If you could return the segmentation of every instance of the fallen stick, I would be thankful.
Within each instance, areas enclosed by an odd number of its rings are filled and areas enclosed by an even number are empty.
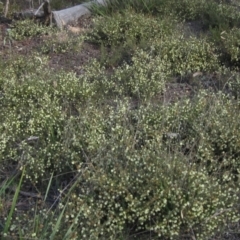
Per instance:
[[[4,17],[6,18],[8,13],[9,5],[9,0],[6,0],[6,2],[4,10]]]

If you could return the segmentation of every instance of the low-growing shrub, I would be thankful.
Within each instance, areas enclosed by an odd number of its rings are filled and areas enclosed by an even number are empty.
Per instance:
[[[206,28],[208,28],[208,29],[212,27],[217,28],[221,28],[225,27],[229,28],[236,27],[240,26],[240,16],[239,11],[237,7],[233,5],[221,3],[218,3],[214,1],[207,1],[207,3],[201,16],[201,19]]]
[[[229,87],[230,94],[239,102],[240,98],[240,77],[238,72],[234,73],[231,73],[230,77],[230,81],[229,79],[227,86]]]
[[[57,75],[47,68],[47,59],[35,53],[27,61],[25,57],[20,57],[7,62],[8,70],[1,75],[0,80],[1,101],[0,105],[2,109],[0,115],[2,123],[0,127],[1,136],[0,139],[0,148],[1,164],[5,165],[12,161],[21,163],[21,165],[26,165],[26,175],[37,182],[50,172],[61,172],[67,169],[72,169],[72,162],[77,153],[72,152],[68,147],[67,133],[69,118],[70,116],[78,114],[82,106],[84,110],[85,103],[90,100],[94,93],[92,85],[83,79],[81,81],[72,73],[59,72]]]
[[[226,8],[225,3],[220,4],[216,1],[193,1],[185,0],[181,2],[161,0],[154,6],[150,6],[155,0],[149,0],[149,12],[143,1],[138,1],[134,10],[133,1],[129,2],[125,6],[131,5],[132,9],[115,15],[97,17],[93,31],[85,39],[95,43],[101,48],[102,56],[80,67],[82,72],[78,77],[74,72],[54,71],[49,66],[49,58],[36,52],[26,56],[9,56],[6,62],[0,61],[0,155],[1,179],[7,179],[0,190],[0,234],[7,225],[6,237],[42,239],[141,239],[179,239],[183,236],[192,239],[209,239],[229,224],[239,221],[240,124],[238,120],[239,110],[239,73],[219,66],[224,56],[229,56],[231,62],[239,62],[239,46],[237,28],[229,28],[238,24],[238,16],[233,7]],[[165,88],[172,86],[172,82],[181,89],[177,76],[192,76],[195,71],[201,71],[203,78],[213,71],[216,77],[208,78],[214,83],[223,77],[222,93],[192,88],[190,97],[184,96],[181,101],[169,102],[163,100]],[[37,199],[35,207],[25,213],[13,211],[8,214],[9,207],[4,207],[12,196],[11,186],[17,181],[22,168],[24,170],[21,194],[32,185],[45,197]],[[45,53],[61,53],[81,47],[84,37],[74,37],[62,32],[48,33],[41,50]],[[216,34],[215,39],[206,37],[187,37],[174,27],[176,16],[185,20],[203,20],[206,27]],[[20,39],[46,33],[34,25],[19,27],[26,22],[19,22],[19,26],[11,30],[12,38]],[[11,170],[17,168],[18,173],[11,179],[8,175]],[[5,223],[10,214],[14,214],[10,222]],[[157,18],[157,9],[161,14],[162,19]],[[149,14],[154,9],[155,18]],[[208,15],[216,8],[214,15]],[[63,4],[56,0],[55,4]]]
[[[201,71],[213,71],[219,69],[219,61],[217,53],[213,50],[215,50],[214,44],[210,43],[206,38],[199,38],[193,37],[187,40],[182,36],[176,35],[172,35],[174,36],[167,37],[160,41],[157,38],[148,49],[152,54],[162,58],[163,64],[170,64],[169,71],[172,75],[178,74],[183,75],[190,72]]]
[[[159,92],[163,91],[165,82],[165,75],[163,74],[161,65],[156,69],[154,64],[147,54],[141,52],[138,57],[133,58],[135,62],[134,66],[124,65],[123,69],[118,71],[108,79],[97,62],[85,68],[85,73],[78,78],[72,73],[59,72],[55,74],[47,68],[47,58],[37,55],[33,56],[27,60],[23,56],[13,60],[8,65],[8,70],[1,77],[1,105],[4,110],[0,114],[3,123],[0,128],[1,133],[1,154],[3,165],[9,161],[19,162],[20,161],[22,165],[26,165],[26,176],[36,181],[40,181],[51,172],[60,173],[69,170],[75,169],[81,160],[82,148],[89,153],[95,153],[101,146],[101,139],[104,135],[105,124],[104,119],[109,117],[109,108],[103,111],[105,102],[111,97],[115,96],[123,97],[129,94],[143,99],[147,99]],[[78,128],[78,122],[81,122],[81,127]],[[148,77],[150,81],[145,81]],[[99,111],[95,109],[101,107]],[[111,100],[113,106],[115,103]]]
[[[222,93],[215,94],[203,91],[199,93],[199,95],[190,101],[189,99],[178,103],[162,110],[157,114],[157,111],[154,112],[155,118],[151,117],[148,121],[152,121],[154,132],[153,130],[149,133],[152,138],[154,138],[156,133],[162,131],[163,125],[166,132],[175,133],[179,135],[179,140],[174,149],[183,153],[192,155],[192,161],[197,162],[202,166],[206,167],[206,171],[211,175],[215,175],[224,182],[233,181],[237,181],[240,167],[239,140],[239,127],[238,117],[239,105],[234,99]],[[160,128],[158,127],[161,122],[162,124]]]
[[[112,16],[101,16],[94,19],[94,27],[88,38],[92,42],[99,44],[103,43],[103,44],[107,46],[116,45],[123,45],[130,41],[136,44],[141,42],[145,40],[150,41],[154,38],[160,38],[166,35],[171,34],[173,27],[174,18],[169,17],[168,19],[160,20],[148,15],[137,13],[132,10],[128,10],[123,13],[118,13]]]
[[[66,53],[70,51],[79,51],[84,40],[82,36],[71,35],[67,32],[63,31],[61,32],[59,32],[51,34],[44,40],[41,46],[41,52],[45,54],[54,53]]]
[[[239,68],[240,64],[240,42],[239,38],[240,36],[240,32],[238,28],[231,28],[233,29],[223,30],[212,30],[212,40],[215,41],[216,46],[218,47],[218,51],[220,52],[220,56],[222,63],[231,68],[235,68],[235,67]]]
[[[177,2],[173,0],[160,0],[161,4],[157,8],[159,13],[164,14],[162,15],[170,14],[178,16],[181,19],[185,21],[201,21],[206,29],[208,29],[211,27],[215,27],[220,28],[224,26],[231,28],[235,26],[239,26],[240,22],[240,16],[239,11],[236,5],[227,3],[223,1],[219,2],[214,0],[209,1],[203,0],[197,1],[185,0]]]
[[[12,29],[8,32],[9,35],[12,39],[17,40],[21,40],[27,38],[36,36],[41,35],[46,35],[53,31],[54,31],[54,29],[50,27],[48,27],[38,24],[34,23],[33,20],[25,19],[27,20],[19,21],[15,22]]]
[[[4,110],[1,113],[1,118],[3,122],[1,126],[1,154],[3,161],[20,161],[28,166],[26,173],[36,180],[40,180],[41,176],[45,174],[49,171],[58,172],[62,172],[68,169],[75,168],[75,162],[81,160],[80,154],[82,148],[89,148],[88,152],[95,152],[101,146],[99,141],[104,135],[98,134],[102,132],[105,125],[104,121],[109,117],[109,109],[103,111],[103,107],[110,98],[114,107],[113,99],[127,97],[143,102],[149,100],[157,94],[162,93],[164,90],[168,75],[169,67],[167,63],[163,62],[161,57],[155,57],[142,50],[132,57],[133,65],[125,64],[110,76],[105,75],[104,71],[96,61],[84,69],[85,73],[77,78],[73,73],[68,73],[62,72],[55,74],[46,68],[47,59],[36,55],[27,60],[22,57],[14,60],[8,65],[8,69],[1,77],[1,104]],[[78,138],[72,136],[74,140],[69,140],[69,134],[78,135],[74,128],[79,120],[84,125],[76,131],[81,130]],[[93,110],[101,105],[100,111]],[[33,135],[38,140],[30,140]],[[85,111],[85,115],[80,114]],[[95,119],[99,119],[97,123]]]
[[[182,37],[166,37],[166,38],[152,42],[152,46],[136,47],[134,51],[129,53],[129,54],[121,66],[115,69],[113,74],[108,79],[103,77],[100,83],[106,91],[113,92],[120,95],[130,96],[139,99],[148,99],[164,91],[165,85],[169,77],[179,75],[184,75],[188,73],[192,73],[198,71],[203,71],[207,72],[221,69],[220,66],[218,56],[214,51],[214,45],[203,38],[203,39],[192,38],[187,41]]]
[[[165,85],[167,78],[167,64],[169,63],[164,63],[161,58],[153,57],[145,51],[140,50],[135,53],[131,59],[132,64],[124,64],[123,67],[117,69],[111,78],[116,84],[117,88],[116,90],[120,95],[124,94],[124,95],[133,97],[134,98],[144,100],[149,99],[155,95],[160,93],[164,91]]]
[[[92,63],[85,67],[84,72],[87,73],[79,78],[87,79],[93,83],[96,88],[98,93],[98,97],[105,100],[112,97],[117,98],[128,97],[139,100],[143,101],[148,100],[152,97],[163,92],[165,88],[165,84],[167,79],[168,69],[168,63],[163,62],[161,58],[159,58],[152,56],[148,53],[140,49],[136,51],[136,53],[131,56],[130,62],[125,62],[120,66],[112,71],[112,73],[106,76],[105,70],[98,61],[93,61]],[[106,95],[99,94],[100,93],[104,93]]]
[[[35,152],[40,151],[42,155],[34,155],[27,143],[21,145],[25,147],[21,155],[21,161],[32,171],[41,175],[35,175],[35,180],[49,169],[49,161],[53,164],[52,168],[59,173],[68,167],[79,171],[79,178],[59,205],[59,211],[64,210],[58,224],[59,235],[79,236],[83,239],[117,239],[125,232],[132,236],[145,232],[152,236],[175,238],[182,234],[196,237],[200,239],[205,239],[221,229],[228,222],[239,221],[236,206],[239,189],[230,182],[232,174],[219,167],[222,175],[217,174],[211,170],[218,166],[219,154],[214,150],[220,150],[221,146],[230,140],[229,150],[225,152],[225,157],[233,167],[237,167],[232,160],[231,155],[237,145],[237,136],[230,139],[229,135],[239,127],[233,115],[228,117],[229,111],[234,103],[229,100],[224,108],[220,101],[226,99],[220,95],[207,95],[203,93],[191,103],[188,101],[172,105],[155,107],[151,106],[130,110],[128,100],[123,101],[118,100],[111,106],[105,103],[98,109],[99,104],[89,105],[76,115],[70,115],[67,122],[60,114],[58,119],[50,120],[55,123],[54,127],[60,127],[60,135],[54,135],[53,139],[51,133],[47,133],[51,127],[51,123],[40,116],[34,118],[43,121],[44,128],[39,128],[50,140],[46,141],[46,145],[42,144],[37,148],[33,146]],[[162,140],[162,135],[167,132],[177,132],[181,138],[180,147],[189,143],[195,147],[192,155],[184,155],[177,146],[174,152],[169,151],[168,147]],[[53,108],[49,108],[48,116],[53,117]],[[203,163],[195,162],[194,153]],[[10,133],[10,129],[6,128],[0,132]],[[68,87],[70,96],[76,96]],[[213,116],[208,123],[209,111]],[[18,135],[14,132],[3,137]],[[41,157],[45,157],[49,160],[45,163]],[[213,160],[209,169],[208,160]],[[230,121],[232,127],[227,129]],[[53,219],[52,225],[58,221]],[[47,113],[44,107],[42,113]],[[66,82],[61,82],[62,87]],[[31,158],[24,154],[26,152]]]
[[[166,15],[169,14],[176,15],[181,18],[180,19],[188,21],[191,20],[197,20],[201,15],[204,9],[204,7],[206,4],[206,0],[195,1],[187,0],[179,1],[177,2],[173,0],[161,0],[158,2],[161,2],[157,8],[159,13],[162,14]]]
[[[159,236],[172,239],[181,236],[181,233],[192,235],[200,239],[205,239],[224,226],[226,220],[234,221],[238,220],[237,213],[234,209],[234,203],[238,202],[235,190],[222,185],[217,178],[209,176],[205,169],[197,170],[196,166],[189,167],[189,158],[178,156],[168,155],[162,148],[158,141],[154,140],[136,151],[132,146],[136,143],[131,131],[125,131],[120,138],[116,139],[116,131],[120,132],[121,126],[116,125],[109,134],[110,138],[103,147],[106,151],[100,150],[97,155],[89,157],[94,164],[88,169],[83,168],[79,183],[70,196],[65,216],[65,224],[74,222],[74,228],[83,239],[119,239],[123,232],[127,232],[131,236],[141,236],[141,232],[154,236]],[[128,141],[128,145],[124,144]]]

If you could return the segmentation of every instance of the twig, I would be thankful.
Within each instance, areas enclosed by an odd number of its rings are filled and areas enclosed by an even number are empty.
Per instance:
[[[9,5],[9,0],[6,0],[6,2],[4,12],[4,17],[6,17],[8,13]]]
[[[19,193],[20,194],[27,197],[30,197],[43,199],[43,198],[40,194],[34,193],[23,191],[20,190]],[[10,190],[15,191],[16,191],[16,186],[12,187],[8,187]]]
[[[34,14],[36,16],[40,10],[43,6],[45,2],[44,1],[36,11]]]

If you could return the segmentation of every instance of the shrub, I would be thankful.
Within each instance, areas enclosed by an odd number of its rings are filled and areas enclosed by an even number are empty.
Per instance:
[[[190,39],[185,39],[178,30],[174,29],[173,25],[174,19],[170,17],[161,20],[141,14],[127,11],[125,14],[118,13],[106,21],[106,17],[100,17],[95,19],[95,26],[92,32],[87,39],[98,44],[102,44],[103,54],[105,54],[101,60],[104,64],[105,59],[107,59],[107,64],[111,61],[111,57],[107,58],[106,55],[108,50],[104,49],[104,46],[110,46],[115,55],[118,55],[117,63],[127,61],[128,63],[132,61],[132,56],[139,48],[149,51],[154,54],[161,56],[166,65],[171,65],[171,75],[179,74],[183,75],[188,72],[199,71],[209,71],[219,69],[219,63],[218,54],[215,46],[204,37],[199,39],[194,37]],[[118,45],[122,45],[119,49]]]
[[[239,104],[240,96],[240,77],[238,72],[232,73],[231,73],[230,77],[230,81],[228,81],[227,86],[229,87],[230,93],[238,102]]]
[[[147,131],[142,123],[147,116],[148,111],[142,109],[134,113],[138,128],[132,128],[132,115],[125,104],[118,104],[118,110],[111,113],[109,118],[104,121],[109,127],[107,133],[100,141],[101,148],[93,155],[88,155],[88,168],[82,166],[81,176],[76,188],[71,192],[66,212],[65,224],[74,222],[74,228],[83,239],[118,239],[125,230],[132,236],[141,232],[151,232],[152,236],[156,235],[171,238],[177,237],[182,233],[192,233],[199,239],[205,239],[211,235],[229,220],[236,221],[238,216],[234,209],[234,204],[237,200],[236,192],[221,183],[216,177],[208,175],[204,168],[199,169],[197,165],[189,165],[189,158],[179,154],[169,155],[157,137],[146,142],[139,148],[135,148],[139,131]]]
[[[189,154],[193,156],[193,162],[195,161],[206,168],[209,174],[218,176],[223,182],[228,181],[236,181],[238,177],[240,160],[239,149],[239,124],[237,118],[239,106],[236,101],[221,93],[215,94],[202,91],[196,98],[191,101],[188,99],[165,109],[166,113],[159,112],[159,122],[155,116],[153,129],[158,133],[158,128],[157,127],[165,116],[164,124],[166,132],[171,132],[179,134],[180,141],[176,144],[175,148],[186,154]],[[151,131],[151,137],[156,135]]]
[[[69,168],[75,168],[75,163],[79,157],[79,154],[84,146],[95,152],[98,147],[100,147],[98,137],[103,137],[98,135],[101,128],[104,117],[100,112],[91,110],[113,96],[121,98],[130,96],[143,102],[164,91],[165,83],[167,79],[167,73],[168,66],[158,57],[153,57],[144,51],[139,51],[133,58],[133,65],[126,64],[114,72],[110,78],[104,75],[104,71],[96,62],[85,68],[85,74],[77,78],[74,74],[61,72],[57,74],[53,75],[51,71],[45,68],[47,59],[40,56],[33,56],[27,62],[23,57],[13,60],[8,67],[8,71],[3,74],[1,78],[1,83],[2,99],[1,104],[5,109],[0,113],[3,120],[1,127],[2,136],[1,134],[1,153],[4,160],[6,161],[12,160],[24,162],[30,168],[25,170],[33,179],[39,180],[42,175],[50,171],[57,172],[62,172]],[[74,130],[70,130],[79,120],[84,124],[77,131],[81,130],[78,138],[73,137],[78,133]],[[86,111],[90,114],[86,116],[81,115],[81,111]],[[100,111],[107,116],[108,110],[103,111],[102,106]],[[28,140],[34,135],[38,140]],[[95,123],[96,119],[99,119],[99,123]],[[72,136],[73,140],[69,140],[69,136]]]
[[[54,73],[46,67],[47,59],[39,55],[35,54],[27,60],[23,56],[6,63],[8,66],[8,71],[4,72],[0,77],[1,93],[1,106],[3,110],[0,114],[2,122],[0,127],[1,137],[0,136],[1,147],[0,152],[2,164],[14,161],[26,166],[26,175],[30,178],[39,181],[50,172],[61,172],[67,169],[72,169],[72,161],[79,154],[68,148],[67,131],[71,120],[70,116],[76,114],[80,111],[80,106],[84,108],[86,102],[95,94],[91,84],[89,84],[83,78],[81,82],[73,73],[68,73],[60,72],[54,75]]]
[[[235,28],[215,33],[216,34],[218,34],[218,36],[215,35],[216,45],[218,46],[219,50],[221,53],[221,58],[224,64],[225,62],[226,66],[236,67],[239,67],[240,55],[240,43],[239,39],[240,35],[240,32],[238,28]]]
[[[214,51],[214,45],[203,39],[192,38],[188,41],[181,37],[166,37],[165,39],[153,41],[151,46],[137,47],[133,53],[126,60],[121,66],[114,70],[113,74],[109,78],[103,77],[99,77],[103,79],[98,81],[97,85],[101,85],[105,92],[111,92],[120,96],[122,95],[144,100],[148,99],[164,91],[165,85],[169,77],[176,75],[184,75],[189,72],[192,73],[196,71],[206,71],[206,72],[220,69],[218,55]]]
[[[162,62],[161,58],[157,58],[140,49],[131,57],[131,62],[127,63],[126,62],[121,66],[113,70],[111,74],[106,75],[105,68],[100,66],[100,62],[94,61],[90,64],[84,68],[85,75],[79,77],[82,78],[87,79],[95,86],[97,93],[98,99],[105,100],[110,98],[113,99],[125,97],[130,98],[136,99],[144,101],[150,99],[157,94],[164,92],[165,85],[167,78],[167,63]]]
[[[121,95],[123,94],[127,96],[130,96],[136,99],[143,100],[149,99],[155,95],[160,93],[164,90],[167,77],[166,68],[167,63],[165,63],[159,58],[155,58],[146,52],[139,50],[133,55],[132,60],[132,65],[126,64],[121,68],[117,69],[112,77],[112,81],[116,83],[117,88],[116,91]]]
[[[204,0],[198,1],[185,0],[177,2],[173,0],[162,0],[157,8],[160,13],[165,15],[170,14],[178,16],[181,19],[185,21],[192,21],[197,20],[202,22],[206,29],[213,27],[221,28],[222,27],[230,27],[239,26],[240,22],[240,15],[237,7],[223,1],[219,2],[214,0],[208,1]]]
[[[220,69],[219,68],[219,63],[218,56],[214,50],[215,48],[213,44],[209,42],[206,38],[199,38],[193,37],[187,40],[182,36],[176,35],[172,35],[174,36],[167,37],[162,41],[157,40],[153,42],[152,47],[148,50],[154,55],[158,55],[163,61],[163,63],[170,65],[169,72],[174,75],[179,74],[183,75],[190,72],[201,71],[206,71],[206,72]]]
[[[13,28],[9,33],[10,38],[17,40],[22,40],[22,39],[36,36],[40,35],[44,35],[49,34],[49,32],[55,31],[50,27],[48,27],[34,23],[33,24],[33,20],[32,20],[26,19],[28,20],[18,21],[15,24],[14,22]]]
[[[239,11],[236,6],[228,4],[221,3],[217,3],[213,1],[208,1],[202,14],[202,20],[205,26],[208,28],[214,27],[215,28],[230,28],[239,26],[240,22],[240,16]]]
[[[225,55],[231,56],[231,61],[238,61],[238,30],[226,29],[226,37],[223,29],[238,25],[238,16],[233,9],[215,1],[191,1],[185,0],[181,2],[161,0],[156,5],[149,8],[170,15],[162,20],[145,13],[146,7],[141,8],[141,0],[136,5],[136,12],[131,10],[108,17],[98,17],[93,31],[86,39],[94,42],[115,56],[107,62],[112,68],[105,68],[104,55],[102,61],[94,60],[82,67],[82,74],[77,76],[72,72],[59,71],[55,72],[48,66],[49,60],[46,56],[35,52],[27,56],[14,56],[6,62],[0,62],[0,120],[0,164],[3,177],[7,178],[0,190],[0,228],[5,228],[4,224],[9,208],[3,209],[13,193],[9,189],[18,177],[8,178],[9,169],[18,166],[20,171],[25,168],[23,187],[35,186],[45,197],[36,202],[36,207],[25,214],[12,211],[17,200],[14,196],[10,217],[13,213],[12,221],[7,223],[12,238],[59,239],[98,239],[157,238],[177,239],[183,237],[198,239],[206,239],[221,231],[226,225],[239,221],[239,182],[240,160],[239,147],[240,139],[238,115],[239,111],[239,73],[228,70],[222,75],[222,68],[219,63]],[[160,100],[167,84],[177,75],[184,75],[195,71],[210,72],[216,71],[219,82],[224,78],[224,93],[198,89],[190,98],[186,97],[180,101],[167,104]],[[176,11],[183,20],[200,20],[209,15],[215,7],[217,14],[206,18],[206,27],[216,27],[216,41],[209,41],[206,37],[194,38],[185,38],[174,26]],[[73,38],[63,32],[50,34],[50,38],[61,35],[64,41],[45,39],[43,52],[64,52],[80,46],[83,41],[82,37]],[[23,32],[12,32],[20,38],[44,33],[29,29],[26,33],[23,26]],[[56,193],[58,198],[52,203],[48,198]],[[220,22],[219,16],[225,16],[225,11],[229,15]],[[130,6],[135,0],[125,4]],[[150,0],[149,5],[157,0]]]
[[[198,19],[201,15],[204,9],[204,7],[206,4],[206,0],[196,1],[186,0],[175,2],[177,1],[171,0],[160,0],[161,4],[159,4],[158,8],[157,8],[160,13],[166,15],[170,14],[179,16],[182,20],[186,20],[186,21]]]
[[[170,34],[173,28],[173,23],[174,19],[169,18],[161,21],[148,15],[137,13],[132,10],[128,10],[123,13],[117,13],[113,16],[101,16],[94,19],[94,26],[93,30],[89,36],[88,39],[93,42],[99,44],[103,43],[104,45],[109,46],[124,45],[128,42],[139,43],[142,41],[151,41],[154,37],[160,38],[166,34]]]
[[[79,36],[73,35],[72,36],[68,33],[64,31],[60,31],[62,32],[53,33],[53,34],[50,33],[48,37],[44,40],[41,46],[41,52],[46,54],[53,53],[65,53],[71,51],[79,51],[83,42],[83,36]]]
[[[60,86],[67,84],[61,91],[55,84],[56,95],[63,97],[51,100],[53,107],[48,103],[48,112],[39,101],[42,116],[39,111],[32,121],[38,121],[32,128],[22,127],[19,135],[19,127],[14,130],[12,126],[23,126],[18,116],[25,117],[24,113],[17,115],[13,119],[3,112],[4,122],[1,132],[6,134],[1,138],[1,147],[9,135],[11,144],[4,148],[5,154],[3,160],[10,160],[6,156],[7,151],[12,152],[15,142],[21,146],[14,158],[24,163],[28,169],[27,176],[32,176],[36,180],[40,180],[42,175],[53,169],[59,173],[72,168],[79,171],[79,177],[59,206],[59,211],[63,207],[63,217],[61,221],[61,235],[69,232],[70,227],[74,236],[79,236],[83,239],[118,239],[124,232],[128,232],[132,237],[142,231],[168,238],[173,238],[183,234],[193,235],[199,239],[204,239],[212,235],[228,222],[238,221],[238,217],[235,206],[237,202],[239,189],[230,182],[232,175],[219,165],[223,178],[211,170],[218,166],[214,160],[219,160],[217,150],[228,141],[230,147],[225,157],[233,167],[238,167],[236,158],[233,163],[231,156],[238,146],[236,133],[230,140],[231,133],[239,127],[233,115],[228,117],[229,111],[234,103],[229,100],[223,109],[221,102],[227,100],[221,95],[207,95],[202,93],[194,100],[192,104],[188,101],[173,105],[156,107],[151,106],[130,110],[128,101],[115,100],[113,105],[105,104],[88,104],[81,108],[76,103],[78,112],[75,116],[72,111],[69,116],[63,106],[60,112],[57,102],[65,99],[64,103],[71,102],[71,97],[77,100],[84,95],[75,95],[74,81],[72,76],[68,75],[68,84],[65,78],[58,82]],[[177,132],[181,138],[180,147],[176,146],[173,153],[168,147],[162,140],[162,135],[167,132]],[[23,135],[28,133],[32,129],[39,130],[39,145],[34,146],[20,141]],[[181,146],[186,147],[188,143],[194,145],[193,154],[188,156],[181,153]],[[193,161],[195,152],[203,164]],[[5,105],[9,93],[4,88],[4,101]],[[32,115],[38,110],[29,104]],[[214,116],[208,122],[209,112]],[[213,160],[209,169],[208,159]],[[53,122],[56,132],[52,133]],[[43,94],[43,104],[47,103]],[[53,164],[49,171],[49,163]],[[15,104],[20,101],[12,100]],[[44,84],[45,91],[50,91],[46,88]],[[231,114],[237,114],[236,110]],[[16,158],[20,154],[21,158]]]

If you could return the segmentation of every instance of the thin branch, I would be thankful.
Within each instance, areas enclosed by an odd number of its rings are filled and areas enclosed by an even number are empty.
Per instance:
[[[44,3],[44,1],[36,11],[34,14],[36,16],[42,7],[43,7]]]
[[[9,6],[9,0],[6,0],[6,2],[4,10],[4,17],[7,17]]]

